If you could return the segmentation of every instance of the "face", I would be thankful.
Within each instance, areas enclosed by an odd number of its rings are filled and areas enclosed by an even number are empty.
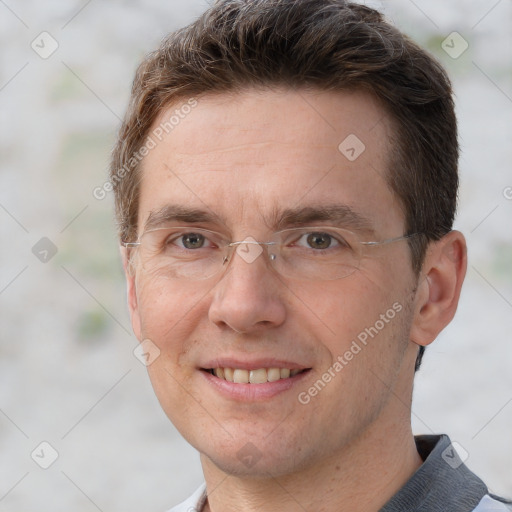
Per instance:
[[[265,251],[252,261],[235,251],[224,272],[204,280],[176,279],[163,272],[150,271],[134,253],[133,273],[128,275],[129,299],[134,331],[140,340],[150,339],[161,352],[148,369],[154,389],[165,412],[187,440],[217,467],[232,474],[285,474],[320,463],[396,415],[396,401],[391,398],[412,382],[412,363],[415,353],[409,340],[415,280],[406,241],[397,242],[364,249],[357,271],[340,280],[307,280],[281,276],[274,271]],[[370,96],[360,92],[342,93],[249,90],[235,95],[222,94],[199,97],[197,104],[144,159],[138,221],[140,235],[150,221],[153,226],[183,226],[217,231],[230,241],[267,241],[279,227],[339,227],[351,230],[363,241],[382,240],[403,235],[404,219],[398,203],[385,181],[391,126],[383,108]],[[217,368],[232,368],[236,380],[245,380],[249,370],[265,383],[236,383],[211,373]],[[175,105],[156,120],[153,129],[172,115]],[[245,246],[247,252],[259,246]]]

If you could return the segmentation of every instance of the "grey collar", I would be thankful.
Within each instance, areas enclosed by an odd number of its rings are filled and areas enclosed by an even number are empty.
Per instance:
[[[415,436],[417,450],[424,462],[404,486],[379,512],[469,512],[475,509],[479,502],[488,492],[486,485],[473,473],[465,466],[446,435]]]

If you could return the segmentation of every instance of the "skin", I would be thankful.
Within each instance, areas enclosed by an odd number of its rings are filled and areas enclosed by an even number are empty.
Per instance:
[[[123,250],[133,330],[139,340],[150,339],[162,353],[147,369],[162,408],[183,435],[200,453],[209,495],[204,511],[377,511],[398,491],[422,462],[416,450],[410,424],[414,363],[419,345],[429,345],[455,314],[466,266],[464,237],[453,231],[438,242],[430,244],[420,276],[413,273],[406,241],[367,250],[358,270],[344,279],[325,281],[299,281],[281,278],[269,269],[264,256],[249,264],[235,254],[226,273],[200,282],[177,281],[146,272],[136,257],[131,267]],[[382,240],[404,234],[404,219],[400,205],[385,181],[391,121],[376,99],[363,92],[292,91],[276,89],[229,94],[206,95],[198,99],[198,105],[144,158],[139,211],[139,235],[151,212],[172,204],[212,211],[222,220],[198,226],[223,232],[232,240],[268,240],[277,210],[300,206],[347,205],[370,221],[372,232],[360,233],[364,240]],[[199,369],[206,360],[221,357],[276,357],[311,369],[298,385],[267,400],[239,402],[222,396],[209,384]],[[374,323],[396,302],[403,308],[306,406],[298,402],[297,395],[312,386],[350,346],[356,336]],[[365,151],[352,163],[338,149],[339,143],[353,133],[365,144]],[[237,455],[249,440],[260,458],[250,468]],[[155,127],[176,108],[174,104],[155,121]]]

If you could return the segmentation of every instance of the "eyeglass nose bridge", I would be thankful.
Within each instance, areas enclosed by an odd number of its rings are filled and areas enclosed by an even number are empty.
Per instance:
[[[231,242],[226,246],[230,247],[248,244],[257,245],[262,245],[266,246],[273,245],[277,245],[277,243],[272,241],[266,242],[259,242],[255,240],[245,239],[247,240]]]
[[[254,261],[264,252],[262,248],[258,250],[255,249],[251,250],[248,246],[256,246],[260,247],[263,246],[267,247],[272,246],[277,246],[279,243],[272,241],[264,242],[260,242],[250,237],[249,237],[241,241],[236,241],[226,244],[227,253],[223,257],[223,266],[230,261],[234,252],[237,252],[242,259],[248,263],[252,263]],[[276,253],[271,254],[267,253],[270,260],[273,261],[276,259]],[[248,247],[244,250],[240,248],[245,246]]]

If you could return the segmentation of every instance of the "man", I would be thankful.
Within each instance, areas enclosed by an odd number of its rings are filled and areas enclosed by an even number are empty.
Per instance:
[[[489,495],[486,485],[463,464],[447,436],[413,436],[410,422],[413,379],[426,347],[453,318],[466,269],[466,246],[463,234],[451,230],[456,206],[458,145],[450,82],[440,65],[370,8],[337,0],[223,0],[214,4],[198,21],[171,36],[138,67],[130,105],[119,134],[111,167],[133,329],[151,360],[147,370],[162,407],[180,432],[200,453],[206,484],[173,511],[479,511],[510,511],[504,500]]]

